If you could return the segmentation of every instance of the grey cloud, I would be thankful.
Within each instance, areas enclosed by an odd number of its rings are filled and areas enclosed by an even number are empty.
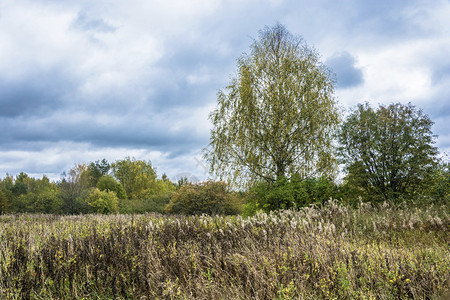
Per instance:
[[[174,53],[158,62],[154,67],[159,70],[157,76],[153,76],[147,80],[143,80],[142,89],[147,90],[146,97],[147,101],[157,112],[166,111],[170,107],[199,107],[216,101],[215,97],[217,90],[226,85],[230,75],[230,71],[234,66],[235,58],[224,58],[216,56],[214,53],[210,52],[205,53],[194,49],[187,49],[187,52],[181,51]]]
[[[95,147],[129,147],[153,149],[158,149],[166,151],[172,151],[182,149],[186,151],[201,144],[207,144],[207,137],[200,135],[192,130],[192,126],[186,126],[180,130],[174,131],[168,118],[162,118],[152,122],[151,117],[147,120],[139,116],[125,118],[110,116],[110,122],[104,122],[97,120],[95,114],[86,116],[82,119],[77,120],[77,116],[71,117],[68,113],[66,123],[64,120],[51,118],[46,119],[30,118],[24,118],[20,117],[12,121],[0,118],[3,128],[0,134],[0,149],[5,150],[17,148],[32,148],[39,149],[39,145],[68,141],[78,143],[87,143]]]
[[[337,54],[336,54],[326,60],[325,65],[332,69],[332,71],[336,73],[337,77],[337,88],[349,88],[358,86],[363,84],[364,80],[362,71],[355,66],[355,59],[350,53],[346,52],[342,52]]]
[[[74,88],[74,81],[68,76],[62,75],[62,71],[51,71],[37,72],[15,80],[0,78],[0,117],[14,118],[23,115],[41,115],[59,108],[62,104],[62,100],[70,90]]]

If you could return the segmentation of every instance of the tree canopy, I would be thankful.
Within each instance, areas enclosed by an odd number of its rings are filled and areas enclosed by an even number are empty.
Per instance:
[[[205,155],[210,164],[211,171],[237,185],[250,185],[259,181],[274,182],[277,178],[295,175],[305,178],[324,175],[331,176],[336,173],[336,164],[332,152],[332,135],[339,121],[337,103],[334,97],[334,81],[327,68],[320,62],[318,53],[307,45],[300,37],[293,36],[284,26],[278,24],[273,27],[267,27],[259,33],[259,39],[254,41],[250,48],[250,54],[243,54],[237,61],[237,73],[225,91],[218,91],[218,106],[210,115],[212,125],[210,146]]]
[[[378,109],[374,110],[367,103],[358,105],[356,109],[343,124],[338,137],[340,144],[339,152],[348,174],[346,179],[350,185],[363,188],[367,193],[378,196],[382,199],[395,199],[402,195],[410,195],[418,190],[422,184],[427,182],[434,169],[436,161],[437,148],[433,146],[435,137],[432,133],[431,127],[433,123],[428,116],[412,105],[392,104],[388,106],[380,105]]]
[[[122,185],[125,191],[127,196],[131,199],[137,199],[145,194],[154,186],[157,177],[156,172],[152,165],[150,161],[137,160],[133,158],[128,157],[122,160],[118,161],[111,164],[111,168],[114,175]]]

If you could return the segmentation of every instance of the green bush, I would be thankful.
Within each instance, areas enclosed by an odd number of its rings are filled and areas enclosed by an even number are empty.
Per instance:
[[[173,193],[169,203],[166,207],[165,211],[169,213],[194,214],[207,214],[211,215],[220,214],[236,214],[240,212],[241,206],[238,198],[234,193],[230,191],[226,183],[222,182],[207,181],[207,182],[196,184],[186,184]]]
[[[338,188],[335,184],[325,177],[313,178],[302,180],[296,175],[289,180],[283,177],[272,184],[262,183],[254,187],[251,191],[249,199],[244,207],[244,211],[246,215],[251,215],[260,210],[268,212],[274,210],[296,208],[303,207],[312,204],[322,205],[331,198],[337,199],[341,196]]]
[[[152,212],[159,213],[164,213],[165,207],[169,203],[170,199],[170,195],[152,195],[147,198],[137,199],[129,200],[131,199],[120,201],[119,206],[119,213],[131,214],[129,213],[137,214],[148,213]]]
[[[4,191],[0,189],[0,214],[3,213],[7,212],[9,207],[9,200],[6,191]]]
[[[423,196],[419,198],[418,202],[426,205],[435,204],[444,205],[450,201],[450,162],[440,162],[436,167],[433,174],[432,179],[428,183],[426,187],[422,192]]]
[[[106,214],[111,213],[118,213],[118,199],[115,192],[111,191],[101,191],[97,188],[93,188],[86,198],[87,203],[91,208],[93,212],[98,213]]]
[[[125,191],[122,185],[111,176],[107,175],[103,175],[98,181],[96,187],[101,191],[111,191],[116,193],[118,199],[124,200],[128,198]]]
[[[28,212],[29,211],[44,213],[61,213],[63,205],[63,201],[61,198],[57,189],[53,190],[49,189],[41,192],[39,194],[35,195],[33,203],[32,202],[28,208]]]

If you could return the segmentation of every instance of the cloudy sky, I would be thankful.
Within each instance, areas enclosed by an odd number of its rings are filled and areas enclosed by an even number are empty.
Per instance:
[[[200,150],[208,144],[210,125],[207,114],[215,107],[217,90],[226,86],[236,69],[236,59],[247,50],[260,29],[279,22],[295,35],[300,35],[321,54],[323,62],[335,72],[338,79],[336,97],[346,110],[365,100],[373,104],[398,102],[405,103],[411,102],[426,112],[435,123],[433,130],[438,135],[437,144],[441,152],[450,152],[450,17],[450,2],[445,0],[399,0],[355,1],[316,0],[312,1],[266,0],[122,0],[112,1],[96,0],[0,0],[0,178],[7,173],[15,175],[21,171],[39,177],[45,174],[54,179],[77,163],[88,162],[105,158],[112,161],[128,156],[151,161],[160,176],[164,171],[171,179],[183,172],[203,179],[206,175],[201,162]]]

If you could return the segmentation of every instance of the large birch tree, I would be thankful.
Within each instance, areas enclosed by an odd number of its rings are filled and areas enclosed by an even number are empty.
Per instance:
[[[209,115],[213,125],[210,144],[205,156],[210,164],[212,172],[227,180],[240,186],[248,186],[260,181],[273,182],[282,177],[289,178],[295,174],[305,178],[319,176],[333,177],[336,172],[336,162],[333,156],[333,134],[339,122],[339,115],[336,100],[334,96],[334,80],[330,72],[320,61],[318,53],[300,38],[292,35],[284,26],[278,24],[273,27],[267,27],[259,33],[259,38],[250,46],[250,54],[244,54],[238,59],[236,75],[225,89],[218,92],[218,107]]]

